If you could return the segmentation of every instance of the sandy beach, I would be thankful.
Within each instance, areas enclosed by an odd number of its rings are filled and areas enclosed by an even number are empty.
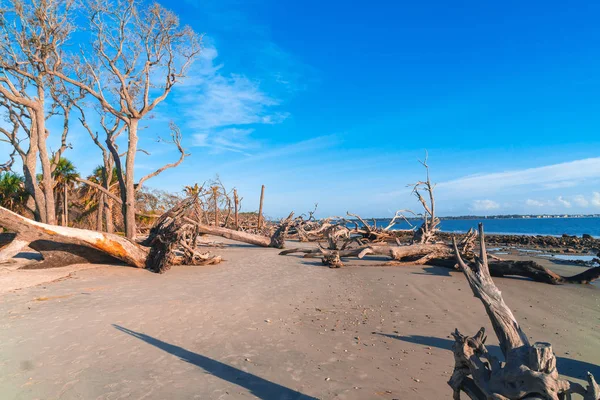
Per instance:
[[[450,332],[455,328],[472,335],[483,325],[488,329],[490,348],[499,353],[487,316],[460,273],[436,267],[371,267],[368,262],[351,262],[346,269],[325,269],[318,260],[278,255],[278,251],[227,242],[226,247],[214,250],[227,261],[219,265],[203,267],[176,267],[162,275],[124,266],[75,266],[66,271],[4,271],[0,279],[26,273],[28,281],[39,283],[31,276],[47,274],[40,284],[18,290],[10,288],[0,295],[0,391],[3,399],[436,399],[451,399],[451,390],[446,384],[453,367]],[[600,330],[600,289],[595,286],[551,286],[519,279],[495,279],[526,333],[534,340],[552,342],[561,374],[579,380],[589,371],[600,377]]]

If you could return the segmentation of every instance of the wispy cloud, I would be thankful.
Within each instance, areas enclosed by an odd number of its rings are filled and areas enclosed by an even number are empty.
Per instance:
[[[600,207],[600,193],[598,192],[594,192],[591,200],[591,204],[595,206],[596,207]]]
[[[526,205],[532,207],[544,207],[549,205],[549,202],[547,201],[543,201],[532,199],[527,199],[525,202]]]
[[[259,161],[281,158],[288,158],[299,154],[308,153],[312,153],[325,150],[339,144],[339,141],[337,135],[325,135],[289,144],[277,147],[249,156],[249,157],[223,164],[223,168],[235,166],[250,162],[255,164]]]
[[[194,138],[193,145],[197,147],[208,147],[216,151],[229,151],[241,153],[249,156],[250,155],[247,150],[257,147],[256,143],[248,137],[255,129],[226,128],[215,132],[208,131],[203,133],[198,133],[193,135]]]
[[[588,207],[590,203],[583,195],[577,195],[573,197],[573,201],[577,206],[582,207]]]
[[[581,194],[572,196],[559,196],[554,199],[527,199],[524,203],[527,207],[543,208],[546,210],[552,210],[557,211],[572,208],[575,206],[581,210],[600,207],[600,192],[593,192],[589,197]]]
[[[567,200],[561,196],[560,195],[557,199],[557,202],[562,206],[567,208],[571,208],[572,206],[571,202]]]
[[[484,174],[469,176],[441,183],[437,186],[445,190],[463,192],[471,192],[483,195],[490,193],[496,193],[503,189],[525,187],[529,190],[540,190],[553,188],[575,186],[583,181],[600,178],[600,157],[579,160],[534,168],[512,171]]]
[[[177,101],[179,107],[188,119],[187,128],[196,131],[194,144],[198,146],[212,147],[217,150],[235,151],[240,152],[257,146],[249,136],[254,130],[248,126],[264,124],[271,125],[281,123],[290,115],[286,112],[279,110],[280,100],[268,94],[261,89],[259,80],[253,80],[241,74],[227,74],[223,72],[223,65],[215,63],[219,53],[214,46],[208,45],[203,51],[198,64],[191,75],[180,89],[181,93]]]
[[[500,208],[500,204],[492,200],[486,199],[482,200],[477,200],[473,201],[471,207],[470,207],[472,211],[487,211],[496,210]]]

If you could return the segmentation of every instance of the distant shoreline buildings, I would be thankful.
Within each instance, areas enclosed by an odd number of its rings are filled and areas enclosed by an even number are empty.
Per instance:
[[[465,219],[542,219],[565,218],[600,218],[600,214],[531,214],[527,215],[502,215],[480,216],[474,215],[456,216],[438,217],[442,220]]]

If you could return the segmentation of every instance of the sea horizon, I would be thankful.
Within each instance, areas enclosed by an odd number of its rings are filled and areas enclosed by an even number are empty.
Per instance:
[[[440,218],[440,231],[447,233],[465,233],[471,228],[476,229],[479,222],[483,222],[486,233],[499,235],[554,236],[559,237],[565,234],[572,236],[590,235],[595,238],[600,238],[600,216],[586,217],[555,217],[551,218],[535,217],[528,218],[500,217],[493,218],[487,217],[464,217]],[[391,222],[391,218],[363,218],[371,224],[374,219],[379,227],[386,227]],[[404,221],[400,221],[390,230],[401,230],[412,228]],[[409,218],[413,226],[418,226],[419,219]]]

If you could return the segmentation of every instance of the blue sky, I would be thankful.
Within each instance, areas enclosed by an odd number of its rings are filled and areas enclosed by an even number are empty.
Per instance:
[[[204,50],[185,84],[173,92],[148,123],[140,144],[153,155],[138,155],[138,176],[177,156],[175,151],[154,141],[158,134],[165,136],[170,118],[180,125],[191,156],[178,168],[148,182],[150,186],[175,191],[187,184],[204,181],[218,174],[227,187],[237,187],[244,197],[243,209],[256,210],[261,185],[266,184],[265,214],[278,218],[292,210],[303,212],[319,202],[319,216],[338,215],[350,211],[366,216],[391,217],[396,209],[419,208],[406,185],[424,177],[418,161],[428,149],[432,179],[437,183],[437,207],[441,215],[531,213],[600,213],[600,53],[599,2],[517,1],[365,1],[187,0],[161,2],[197,31],[205,33]],[[91,143],[82,131],[71,136],[75,151],[68,154],[85,174],[99,163]]]

